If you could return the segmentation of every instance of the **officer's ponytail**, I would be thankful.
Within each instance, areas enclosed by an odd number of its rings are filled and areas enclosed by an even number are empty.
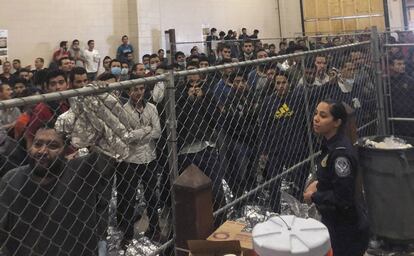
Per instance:
[[[339,101],[329,99],[321,101],[330,105],[330,112],[333,117],[333,118],[335,121],[339,119],[341,120],[341,124],[338,130],[338,131],[343,132],[345,126],[347,121],[347,117],[348,115],[345,107],[343,103]]]

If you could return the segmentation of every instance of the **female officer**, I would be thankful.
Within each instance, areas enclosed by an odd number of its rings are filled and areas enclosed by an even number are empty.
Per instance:
[[[315,112],[313,122],[313,126],[315,133],[323,136],[322,152],[317,161],[317,180],[309,186],[304,194],[305,201],[315,203],[322,217],[322,221],[328,228],[330,235],[332,248],[335,256],[363,256],[369,242],[368,231],[355,200],[355,181],[357,174],[357,154],[348,138],[344,135],[343,130],[347,117],[347,113],[343,104],[335,101],[326,100],[319,103]]]

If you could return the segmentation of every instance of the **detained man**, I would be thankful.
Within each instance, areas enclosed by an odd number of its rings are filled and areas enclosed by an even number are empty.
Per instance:
[[[157,184],[157,170],[156,141],[161,135],[160,120],[156,106],[148,102],[144,98],[146,87],[142,84],[131,88],[129,92],[130,99],[124,106],[128,119],[123,122],[128,124],[128,128],[131,132],[129,138],[129,156],[117,166],[117,190],[117,218],[119,227],[124,233],[122,244],[123,250],[131,243],[134,233],[134,205],[137,193],[137,189],[140,181],[142,182],[144,189],[144,197],[147,204],[146,210],[149,221],[149,226],[145,233],[148,238],[158,243],[161,238],[161,230],[158,222],[157,203],[158,199],[155,195],[155,191]]]
[[[25,155],[24,150],[22,150],[17,141],[12,139],[8,134],[12,134],[12,131],[18,118],[20,114],[19,108],[15,107],[10,107],[12,108],[0,109],[0,177],[2,177],[6,172],[22,163],[24,161]],[[0,101],[12,99],[12,91],[11,87],[7,84],[0,84]]]
[[[305,158],[308,154],[308,149],[306,133],[306,115],[303,94],[298,90],[291,90],[287,74],[281,72],[275,76],[273,84],[273,91],[271,95],[266,98],[260,106],[259,123],[259,149],[260,161],[266,162],[264,171],[266,180],[270,180],[274,179],[284,171]],[[292,182],[294,196],[300,197],[303,192],[304,182],[307,176],[307,167],[302,167],[295,170],[294,174],[289,177]],[[269,187],[273,189],[270,198],[270,206],[273,211],[279,213],[280,211],[280,193],[281,179],[275,179]]]
[[[222,186],[222,181],[224,177],[224,173],[221,169],[218,149],[216,143],[215,129],[218,125],[220,114],[213,96],[207,93],[201,83],[190,83],[180,91],[181,95],[177,97],[177,121],[178,143],[178,164],[180,172],[183,172],[186,168],[192,164],[197,166],[212,180],[213,200],[213,207],[215,212],[225,204],[224,192]],[[225,221],[225,212],[215,218],[215,225],[218,227],[221,223]]]
[[[226,102],[221,110],[221,120],[220,124],[221,128],[220,138],[218,141],[221,162],[225,171],[225,178],[235,198],[241,197],[246,190],[250,190],[251,186],[255,184],[252,162],[254,154],[255,142],[253,138],[257,138],[257,109],[253,93],[249,93],[249,88],[243,71],[231,74],[227,82],[231,89],[230,93]],[[234,217],[238,217],[241,212],[241,204],[234,206]]]
[[[10,107],[12,108],[0,109],[0,131],[9,132],[14,126],[15,122],[20,114],[20,112],[19,108],[15,107]],[[13,91],[9,84],[0,84],[0,101],[7,100],[11,100]]]
[[[63,137],[50,127],[54,124],[48,124],[37,130],[32,145],[28,148],[29,158],[29,164],[19,167],[8,172],[2,179],[0,183],[0,241],[1,255],[12,255],[16,256],[37,255],[80,255],[96,255],[98,238],[95,230],[97,223],[97,213],[95,208],[97,195],[94,188],[100,174],[90,167],[98,160],[96,154],[66,162],[64,155],[65,149]]]
[[[108,215],[109,203],[111,196],[111,185],[114,177],[116,161],[120,161],[128,156],[128,141],[126,137],[128,133],[124,124],[119,120],[123,115],[125,120],[125,112],[122,105],[116,97],[110,93],[103,93],[97,95],[73,97],[69,99],[71,107],[69,111],[63,114],[58,117],[55,126],[56,130],[65,135],[70,142],[72,151],[66,155],[67,158],[72,159],[91,152],[94,153],[99,152],[103,159],[94,163],[94,168],[100,171],[102,174],[96,182],[95,190],[98,191],[99,199],[96,206],[99,217],[99,224],[96,229],[99,236],[102,253],[101,255],[105,255],[105,244],[106,230],[108,226]],[[78,67],[72,70],[70,76],[71,86],[74,88],[81,88],[87,86],[98,88],[103,86],[107,86],[107,82],[101,82],[88,85],[87,73],[84,68]],[[106,74],[99,76],[104,80],[107,78],[115,79],[114,75],[110,74]]]

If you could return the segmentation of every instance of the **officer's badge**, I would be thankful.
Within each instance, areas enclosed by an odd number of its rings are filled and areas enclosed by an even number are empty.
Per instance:
[[[322,159],[321,164],[322,167],[326,167],[327,166],[327,162],[328,158],[329,155],[327,155]]]
[[[351,165],[349,160],[345,157],[337,157],[335,161],[335,171],[338,177],[346,177],[350,175],[351,173]]]

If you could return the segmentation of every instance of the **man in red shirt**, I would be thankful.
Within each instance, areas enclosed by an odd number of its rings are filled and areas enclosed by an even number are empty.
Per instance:
[[[53,59],[57,64],[59,60],[60,59],[64,57],[70,57],[70,52],[68,51],[67,42],[68,41],[61,41],[60,44],[60,48],[56,51],[55,51],[53,55]]]
[[[25,136],[28,148],[32,143],[35,134],[38,129],[44,125],[49,122],[56,121],[57,117],[69,109],[69,105],[67,101],[55,101],[41,102],[36,105],[33,110],[31,116],[30,120]],[[47,75],[46,92],[49,93],[63,91],[68,89],[67,79],[64,72],[61,70],[52,70]]]

